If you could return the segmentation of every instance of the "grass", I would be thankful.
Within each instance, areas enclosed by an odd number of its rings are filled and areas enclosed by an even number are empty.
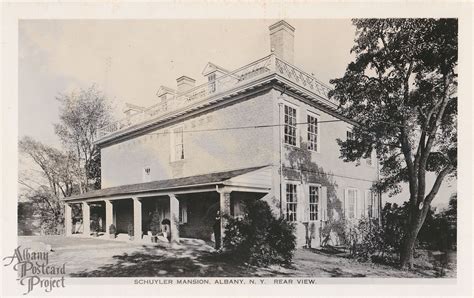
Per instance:
[[[386,265],[366,263],[361,263],[346,257],[343,252],[312,249],[299,249],[295,252],[292,268],[285,268],[278,266],[271,266],[267,268],[259,268],[234,263],[224,256],[213,252],[213,248],[199,240],[183,239],[181,244],[172,246],[165,243],[144,245],[131,242],[122,242],[111,240],[55,236],[24,236],[19,238],[19,244],[25,247],[36,247],[50,245],[52,250],[49,257],[51,265],[61,265],[66,262],[67,275],[75,277],[383,277],[401,277],[405,278],[420,277],[438,277],[440,272],[426,264],[413,271],[405,271]],[[445,272],[449,278],[455,276],[455,268]]]

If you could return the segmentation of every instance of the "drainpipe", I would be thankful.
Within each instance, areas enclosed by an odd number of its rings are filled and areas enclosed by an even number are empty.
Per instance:
[[[284,216],[283,215],[282,204],[282,198],[283,190],[282,192],[283,177],[283,173],[282,154],[282,140],[281,135],[282,137],[281,118],[281,109],[282,103],[280,102],[278,103],[279,113],[279,139],[278,137],[279,143],[279,183],[280,181],[279,189],[280,193],[279,197],[280,205],[280,217]]]

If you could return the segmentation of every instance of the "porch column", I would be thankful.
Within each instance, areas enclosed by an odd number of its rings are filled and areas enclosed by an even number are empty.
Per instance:
[[[221,221],[220,219],[221,224],[221,228],[220,229],[221,233],[220,242],[220,246],[221,248],[223,244],[223,240],[225,233],[225,227],[227,223],[226,216],[230,216],[231,214],[230,210],[231,204],[231,200],[230,202],[231,196],[231,191],[227,190],[222,190],[224,191],[219,192],[220,196],[220,215]]]
[[[65,235],[67,236],[71,236],[72,234],[72,212],[71,207],[69,203],[65,203],[65,209],[64,213],[65,221]]]
[[[141,241],[142,237],[142,203],[139,198],[135,197],[133,197],[133,202],[134,218],[133,216],[134,224],[134,237],[135,241]]]
[[[104,200],[105,204],[105,208],[106,216],[105,214],[106,220],[106,233],[110,233],[109,232],[110,225],[112,225],[114,221],[113,220],[113,203],[109,200]]]
[[[83,235],[88,236],[90,236],[90,207],[88,203],[87,202],[83,202],[82,204],[83,218]]]
[[[170,224],[171,242],[179,243],[179,201],[174,194],[169,194],[170,217]]]

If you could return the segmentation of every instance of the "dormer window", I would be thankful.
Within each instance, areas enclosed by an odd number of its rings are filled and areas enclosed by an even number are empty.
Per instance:
[[[212,93],[216,91],[216,74],[214,73],[212,73],[208,75],[208,82],[210,83],[209,88],[210,93]]]
[[[210,82],[214,82],[216,78],[216,74],[214,73],[210,74],[208,76],[208,81]]]
[[[218,88],[217,83],[218,85],[217,79],[228,74],[230,72],[229,71],[217,65],[210,62],[209,61],[202,72],[203,76],[207,77],[208,81],[209,90],[208,91],[209,93],[213,93],[217,91]]]

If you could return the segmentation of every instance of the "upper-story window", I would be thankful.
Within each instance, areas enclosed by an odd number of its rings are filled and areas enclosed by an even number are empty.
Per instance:
[[[312,221],[318,220],[318,214],[319,196],[319,192],[320,188],[316,186],[309,186],[309,220]]]
[[[293,183],[287,183],[286,186],[286,219],[289,221],[296,221],[297,219],[297,185]]]
[[[354,140],[355,136],[354,138],[354,133],[351,131],[347,131],[346,136],[347,140]]]
[[[295,108],[285,105],[284,108],[285,123],[284,130],[284,140],[285,144],[296,146],[297,142],[297,117],[296,108]]]
[[[184,136],[183,127],[177,127],[172,129],[171,142],[171,159],[172,161],[183,160],[185,156],[184,153]]]
[[[314,151],[318,151],[318,119],[315,117],[311,115],[307,115],[307,129],[308,145],[308,149]]]

